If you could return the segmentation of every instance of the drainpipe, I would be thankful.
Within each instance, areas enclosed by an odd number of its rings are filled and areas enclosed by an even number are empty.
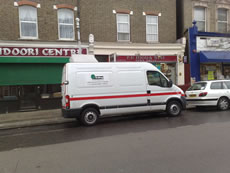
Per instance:
[[[78,7],[77,14],[76,22],[77,36],[77,41],[79,52],[80,55],[82,52],[81,45],[80,30],[80,0],[77,0],[77,9]]]

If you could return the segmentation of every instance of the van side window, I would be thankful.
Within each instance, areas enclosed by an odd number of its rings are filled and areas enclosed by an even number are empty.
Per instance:
[[[147,72],[148,84],[151,85],[156,85],[162,87],[168,87],[168,81],[163,75],[156,71],[149,71]]]

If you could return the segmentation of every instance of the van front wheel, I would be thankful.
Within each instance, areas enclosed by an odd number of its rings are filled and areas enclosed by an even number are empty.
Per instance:
[[[81,113],[81,117],[80,120],[82,124],[87,126],[91,126],[95,124],[96,124],[96,123],[98,119],[99,114],[97,110],[94,108],[87,108]]]
[[[176,116],[180,115],[181,111],[182,111],[182,107],[180,103],[177,101],[170,101],[167,105],[167,106],[166,110],[169,115],[172,116]]]

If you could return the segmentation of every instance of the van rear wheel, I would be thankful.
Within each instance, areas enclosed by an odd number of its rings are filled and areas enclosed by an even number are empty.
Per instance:
[[[182,110],[182,108],[181,104],[177,101],[170,101],[167,105],[167,106],[166,110],[169,115],[172,116],[179,116]]]
[[[99,116],[99,112],[94,108],[86,108],[81,114],[80,122],[84,125],[87,126],[91,126],[95,124],[96,124],[97,121]]]

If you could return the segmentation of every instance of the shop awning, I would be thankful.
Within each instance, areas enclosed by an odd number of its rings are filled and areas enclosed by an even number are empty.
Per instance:
[[[47,63],[0,63],[0,86],[15,85],[31,85],[52,84],[59,84],[61,83],[62,71],[64,64],[58,63],[55,64]]]
[[[201,64],[203,62],[230,62],[230,51],[201,51],[200,54],[200,60]]]

